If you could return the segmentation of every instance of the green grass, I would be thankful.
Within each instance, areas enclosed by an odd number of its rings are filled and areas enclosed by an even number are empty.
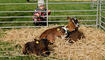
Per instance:
[[[41,57],[29,56],[23,56],[25,57],[21,56],[16,56],[18,57],[8,57],[0,58],[0,60],[51,60],[51,59],[44,57],[45,58]],[[60,59],[58,60],[62,60],[64,59]],[[53,57],[52,60],[54,60]]]

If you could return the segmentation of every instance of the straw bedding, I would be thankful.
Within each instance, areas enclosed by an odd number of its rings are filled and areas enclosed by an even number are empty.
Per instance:
[[[54,51],[52,53],[49,57],[54,56],[55,58],[62,59],[66,59],[71,60],[69,59],[76,60],[104,60],[105,58],[105,32],[99,29],[94,28],[90,27],[81,26],[79,29],[79,31],[83,32],[86,38],[79,40],[72,44],[71,44],[66,41],[59,38],[57,38],[54,44],[55,45],[57,46],[55,48],[54,46]],[[15,42],[15,45],[18,44],[22,46],[23,48],[23,45],[27,42],[31,41],[35,38],[39,39],[37,38],[39,37],[41,33],[50,28],[52,28],[52,26],[48,26],[50,27],[35,28],[27,28],[17,29],[13,29],[6,31],[5,30],[5,34],[4,36],[0,38],[0,40],[10,42]],[[55,27],[54,25],[53,27]],[[0,31],[2,31],[1,29]]]

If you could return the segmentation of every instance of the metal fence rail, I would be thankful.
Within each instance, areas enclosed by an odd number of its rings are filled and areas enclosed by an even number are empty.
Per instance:
[[[4,29],[13,28],[31,28],[42,27],[42,26],[10,26],[6,27],[0,27],[0,29]],[[95,24],[89,25],[84,24],[86,25],[83,26],[88,26],[97,27]],[[58,25],[56,26],[60,26],[62,25]],[[47,27],[45,26],[43,26],[43,27]],[[82,23],[82,25],[83,25],[83,24]]]
[[[4,22],[0,21],[0,23],[33,23],[33,21],[2,21]],[[97,20],[95,20],[78,20],[81,22],[92,21],[90,22],[95,21]],[[61,21],[47,21],[50,22],[69,22],[67,21],[59,20]],[[41,22],[48,22],[46,21],[38,21]]]
[[[93,2],[65,2],[63,3],[44,3],[47,4],[58,4],[56,5],[61,4],[89,4]],[[0,5],[29,5],[36,4],[38,3],[0,3]]]
[[[29,18],[34,16],[0,16],[0,18]],[[75,16],[98,16],[96,15],[63,15],[61,16],[47,16],[49,17],[63,17],[72,16],[70,17]],[[45,17],[46,17],[46,16],[42,16]]]
[[[83,11],[81,12],[86,11],[84,12],[93,11],[98,11],[96,10],[51,10],[51,12],[62,12],[75,11],[80,11],[78,12]],[[33,11],[0,11],[0,13],[12,13],[19,12],[17,13],[27,12],[25,13],[31,12],[35,12]]]

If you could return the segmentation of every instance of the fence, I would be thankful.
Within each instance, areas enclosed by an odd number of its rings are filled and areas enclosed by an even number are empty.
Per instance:
[[[100,0],[100,17],[99,22],[100,20],[99,26],[103,29],[105,30],[105,1],[104,0]]]
[[[49,16],[47,16],[47,25],[50,24],[54,24],[52,23],[56,24],[64,22],[64,25],[67,21],[68,22],[66,18],[67,16],[76,17],[81,21],[81,24],[88,26],[98,26],[99,21],[98,23],[98,21],[99,17],[98,19],[99,13],[98,15],[99,9],[98,11],[99,6],[98,3],[99,5],[98,1],[94,1],[94,8],[91,8],[91,5],[93,5],[93,2],[75,2],[63,1],[59,1],[53,2],[55,1],[50,1],[46,0],[46,8],[51,10],[52,14]],[[0,24],[1,24],[0,28],[17,28],[32,27],[37,27],[33,25],[32,17],[33,15],[34,9],[35,7],[36,9],[37,3],[0,3],[0,6],[3,7],[0,11],[1,14],[0,19]],[[20,9],[17,8],[19,8],[26,9],[25,11],[24,11]],[[16,10],[14,7],[16,7],[17,6]],[[12,7],[14,8],[12,11]],[[7,9],[5,8],[6,6],[7,8]],[[11,8],[11,9],[9,8],[10,6]],[[27,9],[25,8],[28,8],[28,11]],[[32,8],[33,6],[34,8]],[[30,14],[31,16],[29,16]],[[32,10],[29,10],[30,9]],[[18,15],[15,15],[16,14]],[[13,16],[14,15],[16,16]]]
[[[51,10],[52,13],[49,17],[47,14],[47,27],[50,24],[58,24],[62,23],[66,24],[64,23],[68,22],[66,18],[67,16],[76,17],[81,21],[81,25],[92,26],[98,27],[99,26],[104,29],[105,29],[104,26],[105,22],[104,24],[104,9],[105,11],[104,6],[105,4],[103,0],[92,1],[92,0],[89,2],[80,2],[64,1],[59,1],[53,2],[55,1],[50,1],[46,0],[46,8]],[[34,10],[35,7],[36,9],[37,3],[0,3],[1,8],[0,13],[1,13],[0,16],[0,26],[1,24],[0,28],[17,28],[32,27],[40,27],[38,26],[34,26],[33,23],[32,19]],[[13,5],[13,8],[17,6],[18,8],[18,5],[20,9],[21,8],[25,7],[30,6],[32,8],[33,5],[34,8],[33,9],[29,10],[30,8],[28,7],[28,10],[23,11],[25,10],[13,9],[14,10],[7,8],[7,11],[5,7],[11,7],[11,9]],[[20,7],[20,5],[22,6],[24,7]],[[17,15],[14,14],[18,14],[19,15]],[[14,16],[12,15],[16,15],[15,16]],[[29,16],[30,15],[32,16]]]

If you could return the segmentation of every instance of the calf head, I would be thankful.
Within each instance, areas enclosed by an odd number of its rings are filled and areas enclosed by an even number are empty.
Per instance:
[[[79,24],[79,22],[77,18],[72,18],[73,21],[76,27],[75,29],[78,30]]]
[[[49,49],[48,46],[49,43],[47,39],[40,39],[42,40],[33,39],[35,40],[31,42],[27,42],[24,47],[23,52],[23,54],[31,54],[35,53],[36,55],[40,55],[46,57],[50,55]]]
[[[69,22],[67,26],[68,30],[71,32],[75,30],[78,30],[79,24],[77,23],[79,23],[77,19],[75,18],[68,17],[66,18],[70,21]]]

